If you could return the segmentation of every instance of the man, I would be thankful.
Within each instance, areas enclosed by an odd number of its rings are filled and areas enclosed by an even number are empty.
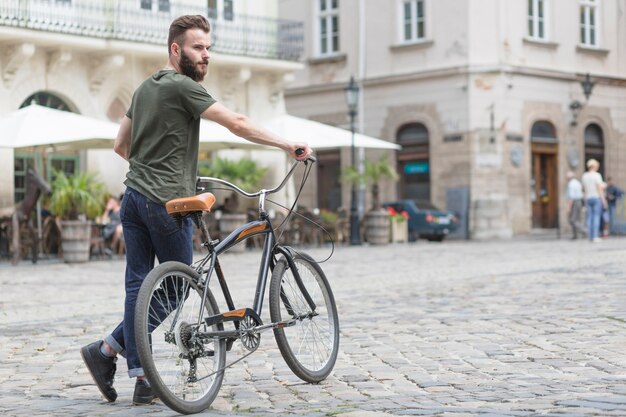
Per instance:
[[[615,233],[614,226],[614,219],[617,200],[623,196],[624,192],[618,187],[614,185],[612,177],[607,177],[607,187],[605,191],[608,206],[609,222],[609,233],[611,234]]]
[[[133,399],[134,405],[149,404],[155,397],[144,375],[136,348],[133,322],[137,294],[145,277],[154,266],[155,255],[161,263],[174,260],[190,264],[192,260],[192,225],[190,219],[185,219],[180,227],[166,212],[164,205],[170,199],[194,195],[197,166],[200,116],[214,121],[226,127],[234,133],[255,143],[273,146],[282,149],[298,160],[303,160],[311,154],[311,150],[305,143],[291,143],[253,124],[247,117],[233,112],[214,100],[200,84],[206,75],[211,43],[209,23],[202,15],[177,17],[170,26],[168,40],[169,59],[165,68],[145,80],[135,92],[129,109],[122,121],[113,150],[129,162],[129,171],[125,182],[127,189],[122,201],[121,216],[126,247],[125,308],[123,320],[110,335],[81,349],[83,359],[102,394],[110,402],[117,400],[117,392],[113,387],[117,353],[127,358],[129,376],[137,378]],[[300,155],[296,155],[297,148],[305,151]]]
[[[567,204],[568,221],[572,228],[573,234],[572,240],[576,240],[578,236],[578,232],[585,233],[580,222],[580,218],[583,204],[583,191],[581,182],[577,179],[572,171],[568,171],[567,174],[568,183],[567,184],[567,196],[568,206]]]

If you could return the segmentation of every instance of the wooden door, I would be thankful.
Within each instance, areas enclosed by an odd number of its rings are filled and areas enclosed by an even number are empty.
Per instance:
[[[532,144],[531,179],[532,228],[556,228],[558,215],[558,180],[557,145],[553,144]]]

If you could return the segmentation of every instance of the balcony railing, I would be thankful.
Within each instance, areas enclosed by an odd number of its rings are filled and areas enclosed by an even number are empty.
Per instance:
[[[140,8],[140,2],[135,0],[0,0],[0,26],[25,28],[42,31],[116,40],[165,45],[167,41],[168,29],[171,22],[174,18],[183,14],[199,14],[207,16],[212,26],[213,50],[220,53],[263,58],[297,61],[301,58],[303,47],[303,23],[299,22],[253,16],[233,14],[226,19],[218,18],[199,2],[162,1],[156,2],[162,11],[147,10]]]

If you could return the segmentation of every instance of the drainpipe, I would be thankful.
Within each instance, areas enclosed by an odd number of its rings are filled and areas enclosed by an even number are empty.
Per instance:
[[[364,97],[366,93],[363,82],[365,81],[366,73],[366,25],[365,0],[358,0],[358,52],[357,75],[361,90],[358,103],[358,124],[357,133],[364,133],[364,126],[366,118],[364,108]],[[358,208],[359,214],[359,218],[364,218],[365,208],[365,204],[366,186],[362,184],[359,188]],[[364,173],[364,166],[365,152],[364,148],[358,148],[359,173]]]

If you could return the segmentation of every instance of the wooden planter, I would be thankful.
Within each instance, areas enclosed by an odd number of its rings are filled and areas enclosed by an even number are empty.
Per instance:
[[[73,220],[61,220],[61,241],[63,254],[63,258],[66,263],[72,263],[85,262],[89,261],[91,237],[91,221]]]
[[[390,239],[390,227],[389,214],[385,209],[367,212],[365,219],[365,234],[368,242],[373,245],[379,245],[388,244]]]
[[[391,227],[391,242],[408,242],[408,221],[406,220],[400,221],[394,220],[393,217],[390,221]]]

